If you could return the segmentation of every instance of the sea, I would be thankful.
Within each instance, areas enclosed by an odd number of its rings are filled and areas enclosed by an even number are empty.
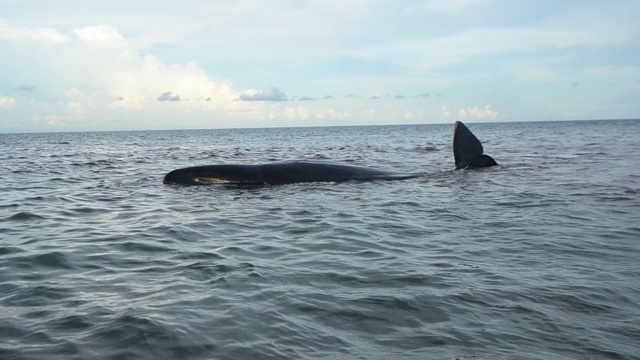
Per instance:
[[[474,359],[640,359],[640,120],[467,123],[499,166],[475,170],[453,170],[452,140],[453,124],[295,128],[0,134],[0,359]],[[253,164],[286,160],[324,161],[420,174],[419,178],[397,181],[289,184],[252,187],[163,185],[164,174],[185,166],[232,163]]]

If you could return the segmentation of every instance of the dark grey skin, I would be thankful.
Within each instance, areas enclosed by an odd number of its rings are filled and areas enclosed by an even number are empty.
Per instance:
[[[175,170],[167,174],[164,179],[165,184],[195,185],[216,184],[251,185],[269,184],[273,185],[308,182],[336,182],[353,181],[394,180],[399,180],[411,178],[418,175],[394,173],[375,169],[324,162],[315,162],[294,161],[290,162],[280,162],[257,165],[236,165],[228,164],[191,167]]]
[[[334,182],[357,181],[392,180],[401,180],[423,176],[418,174],[405,174],[369,168],[322,162],[291,161],[293,162],[280,162],[255,165],[229,164],[188,167],[172,171],[166,175],[163,182],[167,184],[188,185],[204,185],[217,184],[240,185],[274,185],[309,182]],[[468,169],[498,165],[491,157],[483,154],[483,148],[480,142],[462,122],[456,122],[454,129],[454,139],[453,144],[456,169]]]
[[[495,166],[498,165],[494,159],[487,155],[483,154],[483,147],[480,141],[475,136],[461,121],[457,121],[454,126],[453,150],[456,167],[456,169],[470,169]]]

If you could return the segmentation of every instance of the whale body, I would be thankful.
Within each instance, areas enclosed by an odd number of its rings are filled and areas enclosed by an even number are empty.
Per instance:
[[[256,165],[227,164],[189,167],[175,170],[167,174],[164,179],[165,184],[197,185],[214,184],[230,184],[247,185],[270,184],[274,185],[307,182],[333,182],[387,180],[402,180],[418,176],[419,175],[395,173],[376,169],[324,162],[291,161],[287,162],[278,162]]]
[[[205,185],[218,184],[241,185],[274,185],[309,182],[334,182],[355,181],[400,180],[418,177],[424,175],[399,173],[372,168],[346,165],[327,162],[289,161],[253,165],[245,164],[222,164],[187,167],[171,171],[164,178],[163,183],[167,184],[188,185]],[[454,127],[453,149],[456,169],[470,169],[497,165],[494,159],[484,154],[482,145],[475,135],[459,120]]]

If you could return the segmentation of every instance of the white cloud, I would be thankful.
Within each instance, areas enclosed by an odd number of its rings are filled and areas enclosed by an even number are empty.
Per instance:
[[[44,27],[17,27],[9,25],[6,21],[0,20],[0,39],[5,39],[17,41],[32,41],[41,42],[62,43],[68,41],[68,36],[65,35],[52,28]]]
[[[66,125],[65,119],[58,115],[54,114],[52,114],[45,116],[46,125],[53,127],[58,127]]]
[[[309,111],[307,108],[303,107],[287,107],[286,109],[285,107],[284,115],[286,119],[291,120],[298,120],[305,121],[309,119],[310,115]]]
[[[90,26],[82,28],[78,28],[74,29],[74,32],[79,39],[83,41],[89,42],[104,41],[112,41],[119,40],[123,39],[123,37],[114,25],[98,25],[96,26]]]
[[[30,67],[30,71],[39,71],[46,73],[49,89],[37,84],[18,87],[23,91],[32,91],[36,85],[41,92],[55,92],[68,98],[74,97],[67,89],[81,90],[86,95],[81,101],[92,101],[96,106],[100,103],[123,108],[140,109],[150,105],[147,99],[155,99],[169,89],[174,93],[170,100],[176,100],[175,95],[179,94],[181,100],[187,99],[194,100],[189,102],[181,101],[186,106],[195,106],[195,100],[210,98],[201,108],[223,108],[234,99],[238,97],[238,92],[233,89],[230,82],[214,80],[195,61],[184,64],[167,65],[154,55],[142,53],[141,44],[124,38],[114,25],[99,25],[77,28],[73,31],[81,41],[71,42],[62,47],[36,49],[44,61],[33,63],[41,68]],[[46,38],[55,41],[69,38],[52,29],[10,27],[4,22],[0,21],[0,39],[46,39],[37,37],[43,34],[58,34],[58,37],[50,36]],[[69,61],[69,59],[82,59],[82,61]],[[237,104],[228,106],[237,109]],[[62,85],[63,90],[55,88]]]
[[[363,112],[363,118],[367,119],[368,120],[373,120],[377,118],[378,112],[375,108],[368,108],[370,109],[365,109]]]
[[[422,118],[421,114],[418,113],[413,111],[407,110],[402,114],[402,119],[408,121],[414,121]]]
[[[464,109],[459,109],[458,114],[460,119],[470,118],[473,119],[494,119],[498,117],[498,113],[495,111],[491,105],[487,105],[483,108],[480,108],[477,106]]]
[[[29,108],[30,115],[21,119],[31,119],[33,126],[43,128],[54,126],[66,127],[70,129],[115,128],[161,128],[186,126],[174,123],[189,113],[189,126],[208,127],[222,126],[228,121],[261,121],[265,115],[259,115],[260,103],[243,103],[234,101],[241,94],[227,81],[214,79],[195,62],[167,65],[154,55],[141,53],[140,43],[123,38],[112,24],[78,28],[74,32],[81,41],[67,42],[64,47],[45,47],[34,45],[25,49],[27,54],[35,49],[44,61],[33,62],[30,71],[47,75],[46,81],[42,83],[30,81],[31,85],[15,88],[23,92],[30,92],[37,87],[38,93],[32,93]],[[17,101],[9,97],[1,97],[0,107],[9,107]],[[262,94],[284,97],[284,93],[274,88]],[[135,122],[108,123],[114,119],[135,119]],[[3,124],[3,128],[11,128],[11,124]],[[55,100],[43,99],[42,94]],[[82,59],[82,61],[69,61],[69,59]],[[167,102],[175,102],[169,108]],[[232,123],[227,126],[237,126]]]
[[[268,122],[263,122],[263,125],[272,126],[319,126],[331,124],[342,124],[354,120],[351,114],[346,111],[339,111],[333,108],[315,108],[311,106],[291,106],[282,108],[279,103],[273,103],[269,108]]]
[[[344,112],[338,111],[333,108],[327,108],[325,109],[321,109],[315,112],[314,116],[318,119],[337,120],[344,120],[350,118],[350,114],[348,112]]]
[[[0,96],[0,108],[7,108],[14,105],[16,102],[17,101],[13,98],[12,97]]]
[[[447,119],[449,119],[451,116],[451,112],[446,105],[444,105],[441,110],[441,117]]]
[[[181,107],[187,111],[201,111],[234,109],[238,106],[230,103],[239,95],[228,81],[217,81],[211,77],[194,61],[185,65],[177,64],[168,66],[151,54],[140,56],[134,45],[125,40],[116,47],[104,42],[95,42],[91,43],[79,42],[69,49],[69,54],[50,60],[59,70],[60,82],[68,84],[73,88],[82,90],[86,96],[82,101],[91,102],[94,106],[138,110],[152,110],[160,106],[155,100],[180,101]],[[84,61],[71,64],[65,63],[64,58],[82,56]],[[87,46],[91,46],[91,51],[85,51]],[[71,98],[70,92],[66,92],[66,97]]]

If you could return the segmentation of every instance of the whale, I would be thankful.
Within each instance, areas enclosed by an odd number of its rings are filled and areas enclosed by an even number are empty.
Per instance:
[[[275,185],[316,182],[374,181],[383,180],[404,180],[424,176],[424,174],[408,174],[373,168],[347,165],[329,162],[305,161],[285,161],[260,164],[222,164],[194,166],[176,169],[166,174],[163,180],[163,184],[178,185],[207,185],[220,184],[244,186]],[[456,169],[475,169],[499,165],[493,158],[485,154],[482,144],[472,132],[460,120],[454,123],[453,150]]]

